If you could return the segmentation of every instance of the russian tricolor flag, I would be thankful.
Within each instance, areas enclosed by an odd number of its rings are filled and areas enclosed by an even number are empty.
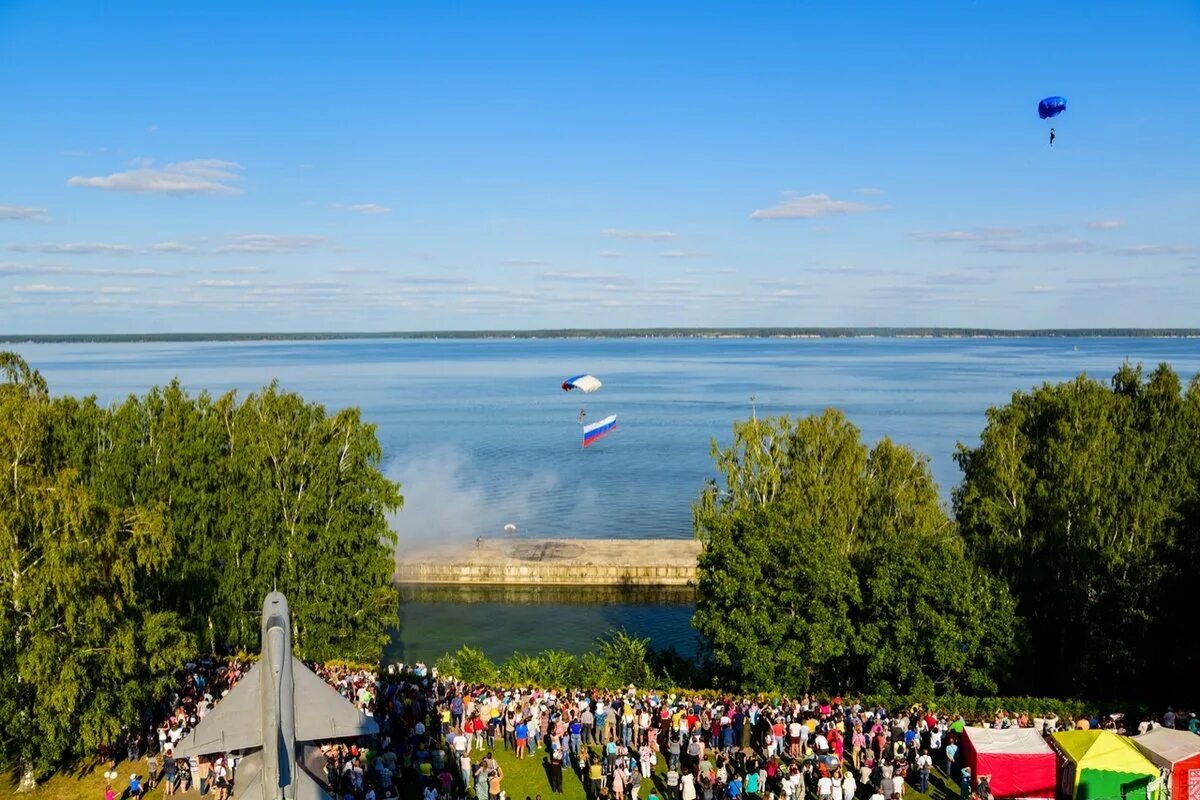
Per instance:
[[[583,447],[587,447],[595,441],[606,435],[615,429],[616,425],[616,416],[612,415],[584,427]]]

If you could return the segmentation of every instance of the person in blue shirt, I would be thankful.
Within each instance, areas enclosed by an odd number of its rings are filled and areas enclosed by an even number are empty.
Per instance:
[[[128,794],[130,798],[141,798],[143,793],[143,789],[140,777],[136,773],[130,775],[130,780]]]
[[[727,786],[725,794],[729,800],[738,800],[742,795],[743,788],[741,777],[734,775]]]
[[[570,748],[573,756],[578,758],[581,743],[582,731],[582,725],[578,718],[573,718],[568,727],[570,739]]]
[[[516,746],[516,758],[523,759],[527,754],[527,746],[529,731],[528,725],[522,717],[516,725],[514,730]]]

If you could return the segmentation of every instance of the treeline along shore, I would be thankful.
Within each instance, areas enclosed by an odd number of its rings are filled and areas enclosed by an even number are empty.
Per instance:
[[[766,327],[720,328],[681,327],[677,328],[633,328],[603,329],[595,328],[504,330],[275,332],[70,334],[0,334],[0,343],[64,343],[219,342],[384,339],[588,339],[623,338],[1004,338],[1200,338],[1200,328],[1123,328],[1021,329],[913,327]]]
[[[668,657],[672,675],[686,675],[693,688],[753,692],[990,696],[1015,695],[1186,703],[1200,701],[1200,641],[1194,633],[1200,602],[1200,376],[1185,382],[1165,363],[1148,372],[1126,362],[1107,381],[1081,377],[1014,393],[1007,404],[989,409],[977,446],[957,448],[962,477],[947,508],[930,473],[928,457],[888,438],[866,443],[857,427],[835,408],[805,417],[755,417],[735,422],[728,446],[712,445],[713,473],[693,504],[696,609],[692,621],[702,645],[694,663]],[[103,406],[93,397],[53,396],[43,376],[12,352],[0,354],[0,761],[43,776],[142,726],[147,710],[170,695],[178,668],[201,655],[257,650],[261,597],[276,588],[290,598],[296,655],[312,661],[378,662],[397,619],[396,538],[386,521],[404,502],[398,485],[384,477],[377,431],[355,408],[330,411],[272,383],[255,393],[189,394],[177,381]],[[539,556],[570,555],[571,549],[545,545]],[[566,662],[561,653],[547,652],[538,664]]]

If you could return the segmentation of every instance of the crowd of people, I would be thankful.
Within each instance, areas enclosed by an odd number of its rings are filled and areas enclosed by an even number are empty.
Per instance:
[[[504,773],[494,754],[502,748],[517,759],[536,758],[543,762],[547,794],[563,793],[563,773],[574,772],[592,800],[740,800],[744,797],[780,800],[902,800],[909,785],[927,794],[935,770],[957,785],[965,800],[990,798],[989,775],[970,776],[959,755],[962,732],[968,724],[996,727],[1035,727],[1047,735],[1063,726],[1117,728],[1123,720],[1119,714],[1093,719],[1066,720],[1000,711],[987,719],[967,720],[964,716],[919,707],[897,710],[869,708],[842,699],[678,696],[656,692],[548,691],[470,685],[437,676],[422,668],[388,682],[385,707],[390,746],[405,770],[394,778],[419,780],[424,800],[505,800]],[[1195,717],[1168,713],[1163,722],[1190,721],[1195,731]]]
[[[573,772],[591,800],[901,800],[910,786],[928,794],[932,775],[938,771],[960,788],[962,800],[989,800],[989,776],[963,770],[959,756],[962,731],[967,724],[997,727],[1035,727],[1047,735],[1060,727],[1124,729],[1120,713],[1092,719],[1068,720],[1001,711],[983,720],[921,707],[896,710],[869,708],[839,698],[679,696],[652,691],[550,691],[469,685],[419,665],[393,667],[382,673],[317,667],[318,674],[380,723],[380,735],[370,740],[331,742],[320,746],[319,757],[309,760],[338,800],[383,800],[420,795],[421,800],[508,800],[498,752],[507,750],[515,760],[541,759],[547,795],[564,793],[564,775]],[[236,784],[237,753],[221,754],[208,759],[174,759],[173,748],[248,671],[249,664],[234,661],[206,661],[186,666],[179,690],[156,709],[154,736],[129,738],[128,759],[145,758],[146,772],[130,774],[130,798],[162,783],[166,797],[193,789],[227,800]],[[1141,721],[1141,732],[1160,723],[1200,731],[1195,715],[1168,711],[1161,721]]]
[[[176,747],[206,715],[250,670],[252,663],[235,659],[206,658],[186,665],[180,671],[178,684],[171,695],[162,699],[149,713],[142,730],[129,733],[116,747],[101,746],[100,757],[109,764],[104,773],[106,800],[113,800],[118,797],[140,798],[153,788],[161,786],[163,796],[168,797],[195,790],[202,796],[211,796],[216,800],[231,800],[236,779],[237,753],[185,758],[175,756]],[[313,670],[344,697],[368,713],[374,714],[378,677],[373,671],[314,665]],[[320,748],[328,763],[336,766],[340,783],[342,767],[347,769],[346,783],[353,784],[359,751],[357,747],[331,743]],[[123,755],[130,763],[146,765],[126,775],[127,788],[118,790],[123,778],[116,770],[118,759]]]

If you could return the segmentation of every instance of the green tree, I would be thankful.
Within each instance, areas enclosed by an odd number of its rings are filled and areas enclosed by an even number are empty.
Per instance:
[[[195,649],[178,615],[156,609],[145,589],[148,577],[165,567],[172,544],[164,538],[161,511],[156,504],[119,506],[98,500],[73,464],[61,463],[55,442],[69,439],[54,430],[60,420],[39,375],[10,353],[0,356],[6,382],[0,385],[0,460],[7,468],[0,495],[0,557],[6,566],[0,577],[0,659],[3,719],[0,723],[6,755],[20,760],[27,774],[45,774],[64,760],[115,739],[168,684],[173,669]]]
[[[981,575],[966,556],[953,524],[941,507],[926,458],[885,438],[869,450],[856,427],[831,408],[819,416],[746,420],[735,424],[732,446],[712,449],[723,483],[710,482],[694,508],[696,533],[705,543],[699,562],[697,611],[692,622],[704,638],[713,662],[726,679],[749,689],[959,690],[990,689],[1006,674],[1009,651],[1001,645],[1018,635],[1011,602],[1004,586]]]
[[[273,384],[241,401],[232,391],[215,400],[205,393],[191,398],[177,382],[105,408],[91,398],[51,397],[43,378],[14,354],[0,354],[0,735],[0,756],[21,760],[29,772],[46,771],[139,724],[144,708],[165,692],[172,670],[204,646],[257,648],[262,595],[276,587],[289,595],[297,653],[313,660],[376,661],[396,616],[398,598],[392,584],[395,541],[385,517],[402,503],[398,487],[379,472],[382,455],[374,429],[353,408],[332,414]]]
[[[1178,660],[1179,650],[1195,654],[1195,644],[1170,649],[1161,643],[1176,637],[1169,626],[1185,596],[1172,597],[1169,590],[1180,578],[1198,579],[1194,564],[1179,561],[1194,545],[1197,528],[1187,520],[1198,489],[1197,455],[1200,431],[1194,414],[1195,382],[1185,399],[1176,374],[1165,364],[1146,377],[1140,366],[1123,365],[1108,385],[1085,377],[1014,394],[1008,405],[990,409],[978,447],[960,446],[956,455],[965,477],[954,495],[955,510],[967,543],[986,566],[1010,585],[1031,635],[1026,684],[1045,693],[1121,697],[1133,684],[1147,685],[1147,676],[1174,674],[1169,662]]]

